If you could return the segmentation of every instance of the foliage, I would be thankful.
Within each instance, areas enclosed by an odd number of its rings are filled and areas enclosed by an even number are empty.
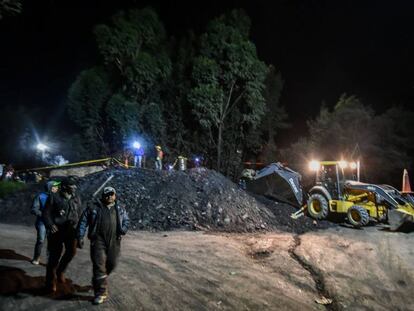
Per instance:
[[[107,147],[104,138],[104,130],[105,126],[104,119],[103,110],[110,94],[110,86],[109,77],[103,69],[97,67],[82,72],[78,77],[69,90],[68,99],[68,110],[71,120],[80,128],[82,140],[87,151],[92,156],[96,156],[105,153]]]
[[[265,163],[275,162],[277,151],[276,140],[279,130],[289,128],[289,123],[287,122],[288,116],[283,106],[280,105],[280,99],[284,84],[281,74],[277,72],[274,66],[270,64],[268,73],[265,82],[264,98],[266,103],[265,115],[258,130],[259,131],[252,131],[246,141],[256,142],[255,150],[260,151],[260,160]]]
[[[225,131],[232,131],[234,135],[226,135],[233,138],[242,136],[248,126],[255,127],[259,124],[264,113],[265,103],[262,94],[264,87],[264,81],[267,69],[264,63],[258,59],[255,46],[248,38],[250,26],[250,20],[243,11],[235,10],[228,14],[215,19],[209,23],[206,33],[201,36],[199,56],[195,59],[192,73],[193,87],[189,93],[188,98],[193,107],[193,112],[201,126],[206,133],[209,141],[216,148],[216,167],[219,171],[221,166],[223,148],[230,147],[226,138]],[[237,148],[226,151],[229,158],[233,156]],[[234,117],[230,127],[228,123],[230,115],[238,116],[236,121]]]
[[[95,33],[98,45],[99,51],[103,58],[105,65],[111,68],[115,68],[119,76],[123,95],[141,103],[151,100],[150,96],[158,86],[158,83],[170,75],[171,67],[171,63],[164,47],[166,39],[165,30],[156,13],[151,8],[146,8],[141,10],[131,10],[127,12],[120,12],[113,17],[111,25],[98,25],[95,29]]]
[[[205,33],[198,37],[191,30],[178,40],[172,38],[168,39],[163,26],[156,13],[150,7],[140,10],[132,10],[115,14],[110,23],[96,26],[94,32],[102,60],[100,65],[81,73],[70,89],[68,108],[70,117],[81,131],[75,138],[82,146],[75,154],[104,155],[124,149],[131,137],[139,137],[147,147],[160,143],[170,160],[179,155],[188,156],[201,155],[209,166],[215,161],[215,166],[227,175],[236,176],[245,153],[258,152],[265,141],[261,136],[274,141],[277,129],[282,127],[285,114],[278,104],[282,83],[281,78],[271,66],[271,80],[265,88],[265,81],[268,68],[257,56],[255,45],[249,40],[250,20],[244,12],[236,10],[212,20],[208,25]],[[262,120],[265,112],[269,113],[265,120],[269,126],[264,126]]]
[[[0,0],[0,20],[6,15],[15,15],[21,13],[22,9],[22,1],[20,0]]]
[[[376,115],[372,109],[366,106],[355,96],[348,96],[343,94],[331,112],[327,107],[322,106],[318,118],[308,121],[309,135],[282,152],[283,159],[288,161],[292,167],[302,172],[308,171],[304,166],[311,159],[329,160],[344,159],[361,161],[362,172],[361,176],[363,181],[379,183],[394,183],[401,178],[402,171],[412,164],[409,155],[413,148],[413,141],[410,135],[410,125],[413,120],[413,113],[408,113],[401,108],[394,107],[382,114]]]
[[[69,91],[68,111],[71,118],[82,131],[81,139],[91,155],[103,155],[116,152],[124,148],[129,138],[138,135],[149,142],[156,141],[160,143],[165,141],[165,122],[163,116],[163,100],[160,95],[164,81],[169,75],[171,70],[171,63],[165,47],[166,38],[164,28],[157,15],[152,9],[147,8],[142,10],[132,10],[115,14],[110,25],[99,25],[94,28],[99,50],[104,62],[100,66],[81,73]]]
[[[188,77],[190,76],[194,58],[196,53],[196,35],[190,30],[186,35],[177,42],[173,37],[170,44],[172,64],[172,73],[165,85],[165,92],[163,96],[165,99],[164,114],[165,120],[168,120],[168,126],[166,126],[166,135],[170,151],[176,155],[189,155],[194,152],[201,153],[205,153],[206,145],[199,135],[198,124],[191,116],[191,106],[187,98],[187,96],[191,88],[191,82]]]
[[[0,181],[0,198],[3,198],[13,193],[21,190],[25,188],[26,186],[25,184],[21,182],[9,181]]]

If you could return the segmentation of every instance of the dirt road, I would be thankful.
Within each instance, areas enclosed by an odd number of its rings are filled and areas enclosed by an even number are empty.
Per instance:
[[[215,234],[199,232],[132,232],[123,240],[121,261],[115,273],[110,276],[110,300],[98,308],[91,305],[92,292],[90,288],[91,270],[88,247],[79,251],[67,272],[69,283],[59,287],[58,293],[53,296],[44,295],[41,290],[45,266],[34,266],[29,263],[32,253],[35,236],[34,227],[0,224],[0,310],[168,310],[372,310],[414,310],[414,296],[412,292],[414,284],[414,233],[407,234],[386,232],[374,227],[357,230],[338,227],[297,236],[290,233],[246,234]]]

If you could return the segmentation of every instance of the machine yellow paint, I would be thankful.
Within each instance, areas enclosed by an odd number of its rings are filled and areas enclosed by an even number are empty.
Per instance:
[[[349,222],[357,227],[365,225],[371,220],[379,222],[388,221],[393,229],[397,229],[406,221],[413,221],[414,217],[414,206],[411,202],[400,198],[401,194],[390,186],[382,185],[367,184],[345,180],[344,168],[338,166],[344,161],[321,161],[316,176],[315,186],[309,191],[309,199],[307,203],[307,208],[308,214],[317,219],[325,219],[330,213],[347,214]],[[330,171],[334,178],[327,178],[327,167],[333,167],[336,169]],[[391,219],[388,218],[389,210],[393,211]]]

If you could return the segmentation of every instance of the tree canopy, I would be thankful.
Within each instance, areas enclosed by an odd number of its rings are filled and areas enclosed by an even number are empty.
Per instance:
[[[323,105],[318,115],[315,119],[308,121],[309,136],[295,143],[282,153],[285,161],[289,162],[294,167],[302,172],[306,172],[306,164],[310,159],[329,160],[361,160],[362,176],[363,181],[389,183],[399,179],[402,175],[402,170],[411,165],[410,154],[413,150],[413,140],[410,135],[409,125],[413,120],[413,114],[405,111],[400,107],[393,107],[382,114],[376,114],[372,108],[363,104],[356,96],[343,94],[332,110]]]
[[[22,4],[21,0],[0,0],[0,20],[6,15],[15,15],[21,13],[22,9]]]
[[[73,135],[73,141],[79,144],[72,153],[80,157],[105,156],[123,151],[132,137],[140,137],[149,155],[154,145],[161,144],[165,153],[167,162],[173,162],[178,155],[191,156],[200,155],[205,159],[204,164],[236,178],[242,166],[242,162],[248,159],[259,159],[266,164],[277,161],[284,161],[301,173],[305,173],[307,161],[313,158],[322,160],[337,159],[361,159],[365,181],[386,182],[397,179],[403,168],[412,166],[413,144],[410,128],[414,116],[400,107],[393,107],[380,115],[354,95],[342,95],[334,106],[322,105],[318,116],[307,119],[308,133],[287,148],[278,149],[278,137],[280,130],[289,128],[288,116],[280,100],[285,83],[279,71],[271,64],[265,64],[258,56],[255,45],[249,38],[251,22],[248,16],[241,10],[234,10],[211,20],[200,35],[190,30],[178,38],[168,36],[161,20],[152,8],[139,9],[117,13],[108,23],[95,26],[94,32],[100,57],[96,66],[82,71],[68,91],[68,113],[77,130],[77,135]]]
[[[138,136],[149,145],[161,144],[172,158],[182,154],[189,156],[193,154],[203,155],[208,164],[220,169],[222,164],[240,166],[243,157],[241,153],[252,149],[253,144],[245,138],[255,130],[260,137],[262,119],[267,109],[271,109],[264,96],[266,76],[269,67],[258,58],[255,46],[249,39],[250,19],[243,11],[236,10],[212,20],[207,26],[206,31],[199,36],[190,31],[181,38],[168,38],[163,25],[155,11],[150,8],[117,13],[109,23],[96,26],[94,31],[99,52],[102,58],[98,66],[82,71],[69,90],[68,109],[70,118],[79,129],[80,135],[77,139],[81,141],[85,152],[95,156],[116,152],[126,147],[128,139]],[[273,87],[281,89],[279,80]]]
[[[210,142],[215,146],[217,154],[216,159],[216,168],[220,170],[223,145],[228,146],[227,142],[238,142],[248,128],[258,126],[265,112],[265,101],[263,97],[264,84],[267,68],[265,64],[258,59],[255,46],[249,39],[250,21],[246,14],[242,11],[234,10],[230,14],[222,16],[210,22],[205,33],[201,37],[199,56],[195,59],[193,69],[193,87],[189,94],[189,100],[193,107],[193,112],[203,129],[208,132]],[[233,146],[233,152],[242,147],[240,142],[238,146]],[[223,135],[224,131],[232,132],[233,135]]]

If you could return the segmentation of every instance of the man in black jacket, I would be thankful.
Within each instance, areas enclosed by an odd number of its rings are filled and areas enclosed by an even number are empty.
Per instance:
[[[76,227],[78,222],[81,205],[81,200],[76,194],[76,181],[72,178],[66,178],[61,184],[61,190],[57,193],[51,194],[46,202],[45,208],[43,211],[43,217],[48,233],[48,245],[49,257],[46,272],[46,289],[50,292],[56,292],[56,282],[65,283],[64,272],[76,253]],[[66,249],[62,257],[63,245]]]
[[[83,240],[88,227],[88,237],[91,241],[90,246],[91,257],[93,265],[93,277],[92,282],[95,294],[94,304],[101,304],[108,297],[107,284],[107,277],[116,267],[120,251],[121,236],[126,234],[129,224],[129,219],[126,210],[116,202],[116,190],[112,187],[105,187],[101,199],[91,202],[81,215],[77,231],[78,243],[78,247],[82,248],[84,243]]]

